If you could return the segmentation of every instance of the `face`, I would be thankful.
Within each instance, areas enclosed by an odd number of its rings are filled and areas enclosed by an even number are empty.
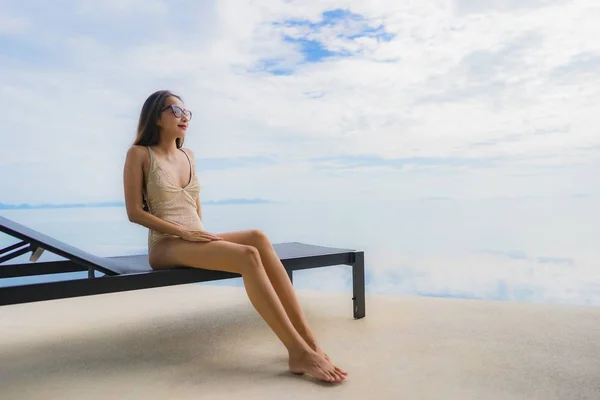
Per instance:
[[[191,116],[191,112],[187,110],[181,100],[176,97],[170,96],[165,101],[162,111],[159,115],[158,125],[162,133],[163,134],[173,138],[183,138],[188,127]]]

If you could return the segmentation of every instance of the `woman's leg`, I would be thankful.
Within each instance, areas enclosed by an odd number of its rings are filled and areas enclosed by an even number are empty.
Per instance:
[[[293,326],[272,285],[263,266],[257,249],[251,246],[242,245],[225,241],[215,241],[206,243],[186,241],[178,238],[167,238],[158,242],[152,247],[150,255],[150,262],[154,269],[177,266],[183,266],[240,273],[244,281],[246,291],[254,307],[288,349],[290,370],[296,373],[306,372],[318,379],[333,382],[342,381],[345,377],[329,361],[309,347]]]
[[[292,323],[298,332],[312,349],[322,354],[328,359],[328,357],[320,348],[297,298],[296,294],[285,269],[266,235],[261,230],[246,230],[237,232],[218,233],[217,235],[228,241],[235,243],[252,246],[258,250],[263,264],[269,278],[284,308]],[[337,369],[345,375],[347,373],[339,369]]]

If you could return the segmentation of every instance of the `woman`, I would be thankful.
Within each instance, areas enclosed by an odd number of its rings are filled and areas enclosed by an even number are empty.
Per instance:
[[[241,274],[249,300],[289,351],[289,370],[296,374],[307,373],[320,380],[331,382],[341,382],[347,377],[347,373],[334,365],[326,354],[320,349],[304,315],[287,274],[267,237],[261,231],[253,230],[224,233],[216,235],[204,230],[199,194],[199,183],[195,172],[194,155],[191,150],[183,148],[184,137],[192,116],[190,111],[186,110],[180,97],[168,91],[158,91],[149,96],[143,105],[139,119],[137,136],[133,146],[128,150],[124,168],[124,189],[126,208],[129,220],[149,229],[148,244],[149,263],[153,269],[181,266],[227,271]]]

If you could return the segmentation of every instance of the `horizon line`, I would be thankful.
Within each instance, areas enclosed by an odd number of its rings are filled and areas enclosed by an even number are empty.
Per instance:
[[[88,202],[66,203],[44,203],[40,204],[22,203],[0,203],[0,210],[36,209],[70,208],[79,208],[110,207],[121,207],[125,206],[125,202],[121,201],[104,201],[100,202]],[[263,204],[274,203],[275,201],[269,199],[257,198],[230,198],[232,199],[214,200],[210,200],[202,202],[203,205],[217,205],[252,204]]]

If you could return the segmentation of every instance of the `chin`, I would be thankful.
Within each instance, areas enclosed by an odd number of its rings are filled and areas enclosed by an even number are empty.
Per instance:
[[[173,132],[172,135],[172,136],[174,139],[183,138],[186,136],[186,132],[178,128],[178,129]]]

